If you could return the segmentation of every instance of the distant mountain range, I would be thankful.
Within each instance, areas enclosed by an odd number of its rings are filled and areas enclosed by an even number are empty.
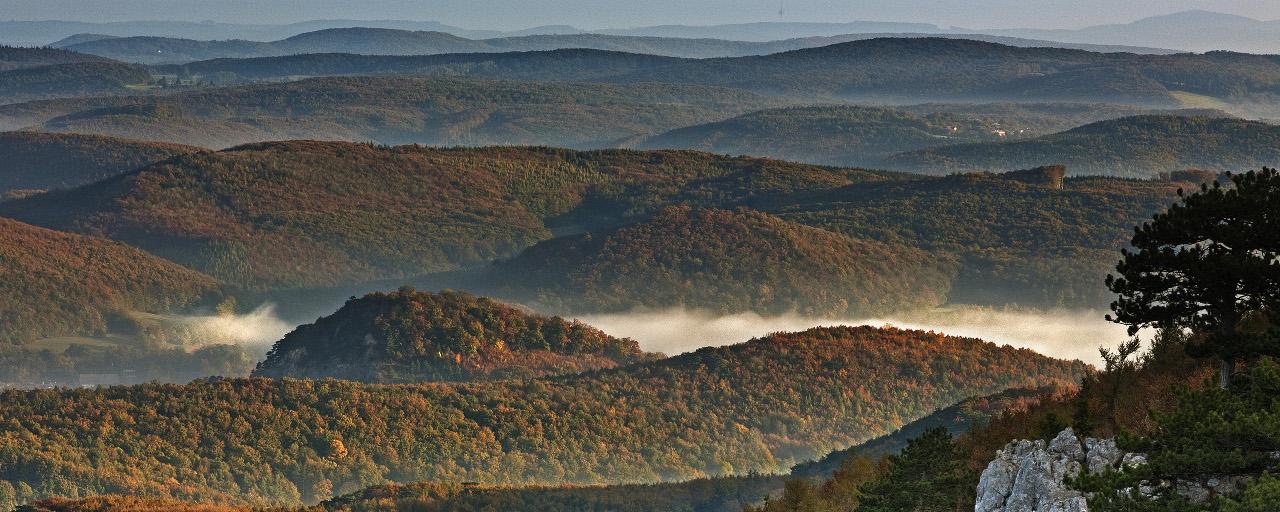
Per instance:
[[[236,40],[211,41],[153,36],[120,37],[97,34],[78,34],[54,43],[53,47],[129,62],[147,64],[171,64],[221,58],[265,57],[321,53],[344,53],[368,55],[428,55],[454,53],[533,51],[579,48],[690,58],[733,57],[768,54],[882,37],[939,37],[976,40],[1022,47],[1058,47],[1100,52],[1126,52],[1148,54],[1169,54],[1175,51],[1150,48],[1066,43],[979,34],[939,34],[916,32],[882,32],[816,36],[760,42],[717,39],[597,34],[532,35],[485,39],[470,39],[439,31],[412,31],[377,28],[336,28],[309,32],[271,42]]]
[[[1241,16],[1196,10],[1148,18],[1129,23],[1101,25],[1072,30],[1015,29],[981,31],[987,33],[1018,37],[1047,39],[1066,42],[1086,42],[1094,44],[1106,44],[1151,46],[1201,52],[1217,50],[1272,54],[1280,53],[1280,20],[1263,21]]]
[[[591,33],[602,35],[694,39],[716,39],[753,42],[872,33],[961,34],[981,34],[1081,44],[1129,46],[1197,51],[1225,50],[1258,53],[1280,53],[1280,41],[1275,37],[1280,21],[1265,21],[1239,16],[1203,11],[1188,11],[1138,20],[1131,23],[1100,25],[1076,29],[1043,29],[1009,28],[976,29],[953,27],[944,28],[934,24],[862,21],[822,23],[770,22],[700,26],[668,25],[619,29],[584,29],[568,26],[544,26],[509,32],[467,29],[430,21],[380,20],[317,20],[281,25],[259,25],[157,21],[135,21],[100,23],[67,21],[0,21],[0,44],[39,46],[82,34],[123,37],[146,36],[200,40],[220,40],[275,41],[318,30],[360,27],[446,33],[465,38],[485,39],[540,35],[571,35]]]

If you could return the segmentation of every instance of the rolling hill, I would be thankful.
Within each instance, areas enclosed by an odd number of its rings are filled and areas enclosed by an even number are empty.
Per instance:
[[[88,390],[0,391],[0,430],[1,486],[20,503],[51,495],[117,493],[229,503],[301,504],[391,481],[474,481],[484,484],[640,483],[778,469],[883,433],[962,398],[1017,387],[1075,381],[1085,365],[1052,360],[1029,351],[918,331],[845,327],[775,335],[730,347],[710,348],[664,360],[573,376],[522,382],[457,385],[367,385],[337,381],[206,380],[184,385],[149,385]],[[216,472],[196,469],[216,464]]]
[[[342,74],[431,73],[507,79],[587,80],[620,83],[676,83],[729,87],[808,101],[850,101],[888,103],[953,102],[1101,102],[1165,108],[1220,102],[1240,113],[1275,116],[1277,111],[1270,99],[1280,88],[1280,63],[1275,56],[1215,52],[1206,54],[1146,55],[1127,53],[1103,53],[1057,48],[1026,48],[964,39],[899,37],[868,39],[764,55],[707,59],[682,59],[593,50],[458,54],[423,56],[367,56],[344,54],[325,54],[247,59],[218,59],[156,68],[157,73],[194,77],[222,76],[231,81]]]
[[[435,294],[404,289],[391,293],[375,293],[349,301],[335,313],[294,330],[277,343],[254,371],[254,376],[281,378],[333,378],[371,382],[463,381],[523,378],[597,370],[654,359],[641,351],[635,341],[615,338],[587,325],[554,317],[541,316],[492,300],[454,292]]]
[[[0,72],[64,64],[93,63],[107,62],[109,59],[62,49],[48,48],[32,48],[0,46]]]
[[[676,129],[647,139],[639,146],[643,148],[684,148],[726,154],[761,156],[820,164],[841,165],[866,165],[892,154],[911,150],[971,141],[985,141],[999,139],[993,132],[1000,125],[953,114],[935,114],[923,115],[883,108],[844,106],[825,107],[794,107],[754,112],[723,121]]]
[[[951,264],[913,248],[851,237],[784,221],[764,213],[742,209],[736,211],[671,207],[642,222],[608,231],[560,238],[535,245],[512,260],[499,263],[492,277],[501,291],[543,309],[578,313],[627,311],[636,308],[660,308],[676,306],[730,313],[749,311],[767,314],[799,313],[812,316],[873,314],[935,306],[945,301],[954,271]]]
[[[558,34],[535,34],[482,39],[470,39],[443,32],[351,27],[323,29],[269,42],[238,40],[218,40],[210,41],[152,36],[117,37],[84,35],[54,43],[60,48],[122,61],[145,64],[179,64],[210,59],[268,57],[323,53],[340,53],[370,55],[426,55],[456,53],[485,53],[543,51],[563,49],[590,49],[687,58],[731,57],[767,54],[880,37],[939,37],[985,40],[1014,46],[1064,47],[1054,42],[972,34],[952,34],[946,35],[890,33],[850,33],[819,37],[788,38],[774,41],[749,42],[707,38],[684,38],[592,33]],[[1097,51],[1131,51],[1137,53],[1173,53],[1157,49],[1130,47],[1110,47],[1068,43],[1067,47]]]
[[[914,151],[892,156],[885,161],[883,167],[918,172],[942,173],[1016,169],[1048,161],[1067,164],[1074,174],[1136,177],[1146,177],[1192,168],[1215,172],[1239,172],[1264,166],[1275,166],[1280,160],[1280,126],[1242,119],[1162,116],[1136,116],[1097,122],[1059,133],[1021,141],[959,145]]]
[[[1117,105],[1078,104],[925,104],[893,108],[842,106],[790,107],[753,112],[722,121],[680,128],[644,140],[638,148],[683,148],[727,154],[761,156],[819,164],[883,168],[936,174],[960,171],[993,171],[1029,168],[1045,162],[1065,162],[1081,174],[1127,175],[1113,171],[1095,172],[1069,151],[1047,151],[1039,145],[998,145],[993,143],[1030,139],[1102,120],[1141,114],[1228,117],[1224,112],[1207,110],[1153,111]],[[954,150],[951,146],[968,147],[983,143],[1006,148],[1019,157],[1000,162],[989,159],[963,167],[951,165],[942,158],[925,158]],[[900,153],[909,153],[900,158],[916,157],[918,161],[899,163],[889,158]],[[1114,155],[1141,160],[1136,154]],[[1227,166],[1248,161],[1235,158]]]
[[[43,131],[86,133],[223,148],[245,143],[284,139],[371,140],[389,144],[476,145],[502,144],[549,145],[584,148],[611,147],[677,127],[716,120],[777,103],[743,91],[692,86],[649,84],[626,85],[492,81],[450,78],[397,77],[342,77],[226,88],[146,97],[109,97],[38,102],[0,107],[0,126],[33,127]]]
[[[115,315],[132,310],[162,312],[194,305],[220,293],[219,284],[212,278],[179,266],[118,242],[46,229],[0,217],[0,343],[16,344],[52,336],[104,334]]]
[[[13,103],[42,99],[130,92],[130,87],[148,84],[151,74],[142,67],[123,63],[90,61],[48,65],[37,67],[25,67],[0,72],[0,104]]]
[[[582,232],[613,232],[642,245],[685,247],[679,230],[651,224],[630,230],[616,228],[642,222],[671,206],[732,210],[744,207],[777,217],[720,225],[780,241],[821,240],[906,256],[921,250],[959,265],[949,289],[931,277],[906,288],[924,292],[917,305],[945,296],[949,302],[1000,305],[1103,307],[1111,298],[1100,282],[1135,225],[1169,203],[1185,181],[1146,181],[1099,178],[1058,180],[1038,172],[937,177],[814,166],[767,159],[725,157],[687,151],[575,151],[538,148],[459,148],[387,147],[335,142],[285,142],[185,155],[118,177],[82,187],[0,203],[0,213],[37,225],[115,238],[244,288],[262,291],[337,286],[481,266],[557,236],[570,237],[543,246],[525,262],[571,258],[589,268],[600,238],[584,239]],[[727,266],[688,271],[712,276],[749,261],[776,261],[790,253],[781,250],[725,259],[711,232],[701,249]],[[794,290],[803,297],[777,296],[760,304],[804,306],[825,295],[799,280]],[[533,284],[527,291],[563,287],[609,285],[614,276],[579,276],[565,282]],[[689,298],[715,296],[732,287],[685,288]],[[428,284],[473,290],[475,282]],[[775,269],[752,269],[744,276],[769,277]],[[624,292],[596,288],[588,293],[601,297]],[[762,288],[738,301],[769,296]],[[818,228],[832,233],[805,230],[796,225]],[[698,228],[720,229],[711,221]]]
[[[173,144],[126,140],[100,136],[73,134],[56,134],[36,132],[0,132],[0,200],[8,195],[25,194],[41,190],[69,188],[109,178],[174,156],[200,151],[198,148]]]
[[[800,165],[725,158],[688,152],[574,151],[537,148],[432,149],[412,146],[392,148],[337,142],[284,142],[245,146],[225,151],[188,154],[92,185],[0,203],[0,211],[45,226],[101,234],[129,243],[244,287],[260,289],[321,286],[409,276],[473,265],[512,255],[576,220],[553,221],[573,211],[595,190],[647,190],[644,194],[678,194],[683,184],[700,177],[750,173],[759,168],[798,175],[796,180],[777,185],[788,188],[848,184],[852,178],[873,173],[829,170]]]

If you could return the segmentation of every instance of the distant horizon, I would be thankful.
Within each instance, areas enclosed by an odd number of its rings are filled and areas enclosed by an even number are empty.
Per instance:
[[[381,0],[368,3],[358,11],[332,4],[330,0],[317,1],[305,7],[291,6],[281,1],[229,0],[215,3],[225,6],[208,13],[209,3],[179,0],[152,6],[159,0],[114,0],[109,8],[98,9],[82,5],[70,10],[69,4],[84,4],[75,0],[0,0],[0,7],[11,14],[2,20],[10,22],[137,23],[185,23],[251,26],[276,26],[325,21],[437,23],[474,31],[517,31],[550,26],[568,26],[585,31],[623,30],[666,25],[705,26],[762,23],[807,23],[834,24],[864,22],[881,23],[930,24],[944,30],[1002,30],[1007,29],[1070,30],[1101,25],[1132,23],[1150,18],[1198,12],[1244,17],[1259,21],[1280,21],[1280,5],[1255,5],[1239,1],[1185,1],[1173,2],[1137,1],[1115,8],[1099,9],[1088,6],[1108,2],[1085,0],[1068,7],[1045,0],[975,0],[966,4],[982,4],[958,9],[955,5],[931,0],[898,1],[876,0],[857,2],[868,6],[843,8],[830,0],[804,0],[778,10],[778,4],[757,0],[733,9],[704,11],[725,0],[702,0],[703,11],[694,6],[678,15],[636,14],[634,5],[620,6],[608,17],[584,15],[575,6],[592,0],[544,0],[503,7],[515,0],[489,0],[495,6],[456,6],[464,0],[441,0],[433,3],[444,6],[430,13],[421,6],[407,6],[408,0]],[[538,10],[537,4],[563,4],[563,10]],[[260,4],[266,5],[245,8],[246,14],[239,14],[233,4]],[[970,11],[999,10],[988,18],[977,17]],[[1173,5],[1173,9],[1152,9],[1151,4]],[[1010,12],[1003,4],[1019,4],[1022,8]],[[657,4],[677,4],[676,0],[656,0]],[[537,14],[519,14],[533,7]],[[615,19],[628,19],[631,23],[619,23]],[[1064,19],[1074,20],[1068,24],[1060,23]]]

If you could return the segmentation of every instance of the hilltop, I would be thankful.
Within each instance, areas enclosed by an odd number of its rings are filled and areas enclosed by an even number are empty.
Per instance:
[[[947,262],[910,247],[852,237],[785,221],[764,213],[744,209],[728,210],[673,207],[659,211],[652,218],[608,231],[560,238],[532,246],[514,259],[499,263],[491,279],[505,293],[556,310],[576,312],[625,311],[639,307],[659,308],[677,306],[722,312],[752,311],[764,314],[849,315],[872,314],[934,306],[945,302],[954,269]]]
[[[394,144],[415,143],[438,145],[549,145],[580,148],[614,147],[639,138],[681,126],[715,120],[774,104],[771,100],[737,90],[674,85],[646,84],[626,85],[497,81],[451,78],[401,77],[343,77],[203,90],[155,96],[73,99],[39,102],[0,107],[0,126],[33,127],[42,131],[88,133],[146,140],[155,140],[222,148],[253,142],[288,139],[375,141]]]
[[[116,315],[133,310],[161,312],[194,305],[219,292],[219,284],[210,277],[179,266],[123,244],[105,239],[49,230],[0,217],[0,304],[0,343],[18,344],[44,337],[103,334]]]
[[[605,369],[654,358],[641,352],[635,341],[615,338],[584,324],[534,314],[499,302],[454,291],[435,294],[405,289],[391,293],[374,293],[349,301],[335,313],[296,329],[277,342],[254,372],[255,377],[332,378],[370,382],[457,381],[522,378]]]
[[[1089,124],[1063,132],[1026,140],[1001,143],[966,144],[920,150],[896,155],[886,160],[886,167],[921,172],[942,173],[1017,169],[1047,161],[1067,164],[1074,174],[1137,177],[1147,177],[1192,168],[1218,173],[1235,172],[1275,165],[1280,161],[1280,126],[1234,118],[1154,116],[1135,116]]]
[[[0,473],[5,488],[41,490],[16,496],[22,502],[53,494],[118,493],[233,503],[299,504],[391,481],[475,481],[485,484],[575,484],[667,481],[754,471],[773,471],[883,433],[962,398],[1017,387],[1073,382],[1082,376],[1085,365],[1049,359],[1029,351],[918,331],[845,327],[775,335],[728,347],[712,348],[654,362],[548,380],[462,385],[367,385],[338,381],[206,380],[184,385],[148,385],[90,390],[0,391],[0,414],[11,420],[0,426],[0,448],[14,455],[12,468],[42,462],[38,472]],[[96,476],[91,490],[75,477],[90,463]],[[114,431],[112,436],[87,435],[79,424]],[[172,474],[185,474],[181,488],[170,485]],[[195,471],[206,464],[219,464],[220,472]]]
[[[108,178],[175,156],[200,151],[197,147],[173,144],[119,139],[101,136],[74,134],[58,134],[20,131],[16,132],[0,132],[0,153],[5,156],[0,162],[0,198],[15,193],[28,194],[35,191],[66,188],[82,185]]]

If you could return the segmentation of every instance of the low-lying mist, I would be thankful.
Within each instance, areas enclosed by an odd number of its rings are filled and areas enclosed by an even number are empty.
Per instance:
[[[191,349],[217,344],[239,345],[256,352],[264,353],[276,341],[292,330],[296,326],[281,319],[276,313],[274,304],[262,304],[248,313],[240,314],[189,315],[182,316],[165,315],[158,318],[164,329],[164,334],[169,343]]]
[[[1048,311],[991,309],[972,307],[955,308],[897,314],[876,318],[815,318],[793,315],[765,317],[754,313],[724,315],[680,309],[596,315],[581,315],[576,318],[616,336],[634,338],[645,350],[662,352],[672,355],[708,346],[718,346],[737,343],[778,331],[798,331],[821,326],[853,325],[892,326],[911,329],[930,330],[951,335],[977,338],[996,343],[1031,349],[1049,356],[1066,359],[1077,359],[1094,365],[1102,363],[1097,350],[1101,346],[1112,347],[1127,339],[1125,327],[1105,320],[1104,312],[1095,310],[1064,310]]]

